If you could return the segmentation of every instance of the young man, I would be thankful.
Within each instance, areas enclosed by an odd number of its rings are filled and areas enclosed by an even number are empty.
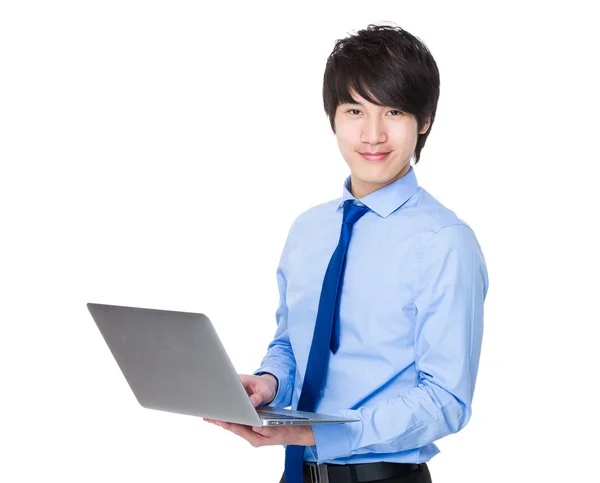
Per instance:
[[[254,375],[240,375],[255,406],[264,404],[356,418],[358,423],[252,428],[235,424],[214,422],[248,440],[254,446],[277,444],[286,445],[286,470],[281,482],[311,481],[309,462],[323,465],[330,483],[378,481],[393,482],[431,482],[426,462],[440,451],[433,442],[464,427],[469,422],[482,340],[484,302],[488,288],[488,276],[483,254],[472,228],[418,185],[411,159],[417,163],[434,121],[439,93],[439,72],[430,51],[418,39],[398,27],[372,25],[337,43],[327,62],[323,86],[324,105],[341,152],[352,173],[344,182],[343,197],[314,207],[299,215],[291,226],[277,270],[280,304],[276,313],[277,330],[259,369]],[[326,351],[317,355],[316,345],[325,338]],[[325,363],[325,371],[314,368]],[[310,391],[318,395],[310,401]]]

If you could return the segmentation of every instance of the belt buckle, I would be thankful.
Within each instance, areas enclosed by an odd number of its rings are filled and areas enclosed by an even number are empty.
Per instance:
[[[305,462],[309,465],[310,481],[312,483],[329,483],[327,468],[325,464],[321,465],[314,462]]]

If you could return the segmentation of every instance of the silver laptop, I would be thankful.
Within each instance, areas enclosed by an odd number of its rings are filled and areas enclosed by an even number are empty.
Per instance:
[[[209,318],[203,314],[89,303],[87,306],[103,337],[139,403],[146,408],[202,417],[253,426],[296,425],[351,422],[359,420],[264,406],[254,407]]]

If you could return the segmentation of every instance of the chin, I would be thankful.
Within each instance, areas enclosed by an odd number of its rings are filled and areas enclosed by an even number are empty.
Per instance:
[[[372,177],[364,176],[366,177],[356,176],[361,182],[366,183],[380,185],[388,182],[393,178],[388,176],[384,177]]]

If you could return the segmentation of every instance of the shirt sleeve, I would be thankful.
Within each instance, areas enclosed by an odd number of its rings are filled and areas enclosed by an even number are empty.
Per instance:
[[[284,267],[287,253],[290,247],[292,231],[291,227],[284,247],[276,273],[279,296],[279,303],[276,313],[276,320],[277,326],[274,338],[268,345],[267,352],[261,363],[260,368],[254,372],[254,376],[266,372],[275,376],[279,382],[275,397],[267,406],[282,408],[290,407],[295,379],[296,363],[288,334],[288,309],[286,303],[286,297],[287,285]]]
[[[415,317],[415,365],[418,375],[418,385],[391,399],[379,401],[373,405],[327,413],[356,419],[360,421],[335,425],[313,425],[319,463],[335,458],[341,458],[364,453],[392,453],[418,448],[462,429],[469,422],[483,335],[483,308],[488,289],[488,277],[485,259],[472,229],[466,223],[444,226],[432,235],[426,244],[421,258],[414,303]]]

